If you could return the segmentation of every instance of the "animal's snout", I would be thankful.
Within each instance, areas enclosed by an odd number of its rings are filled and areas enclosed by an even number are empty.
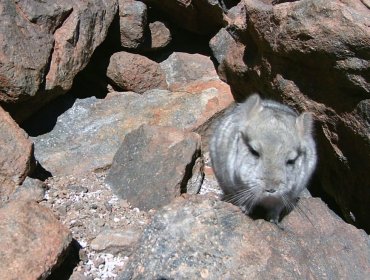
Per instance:
[[[266,189],[265,192],[271,193],[275,193],[276,191],[276,189],[270,188],[268,189]]]

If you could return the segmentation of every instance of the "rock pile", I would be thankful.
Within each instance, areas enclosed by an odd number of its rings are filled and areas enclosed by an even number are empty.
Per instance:
[[[0,4],[0,237],[0,270],[3,279],[288,279],[365,279],[370,273],[370,238],[362,229],[370,233],[370,187],[367,173],[370,169],[369,80],[370,51],[369,6],[367,1],[313,0],[287,1],[255,0],[142,0],[125,0],[31,1],[21,0]],[[299,111],[308,110],[315,114],[320,163],[310,189],[314,195],[320,195],[337,210],[343,221],[319,198],[302,198],[298,205],[282,222],[282,229],[262,220],[252,220],[231,204],[220,201],[218,188],[208,158],[208,139],[215,121],[236,101],[241,101],[254,91],[290,105]]]

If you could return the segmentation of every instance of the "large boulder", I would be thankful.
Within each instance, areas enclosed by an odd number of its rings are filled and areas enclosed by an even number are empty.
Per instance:
[[[370,238],[365,232],[345,223],[326,207],[320,199],[308,198],[301,201],[299,205],[303,212],[295,210],[285,217],[282,223],[283,230],[274,224],[262,220],[254,221],[242,213],[237,207],[213,198],[198,195],[190,197],[180,197],[171,204],[164,207],[156,213],[151,222],[144,231],[137,248],[131,257],[125,271],[118,279],[310,279],[366,279],[370,272]]]
[[[33,144],[26,133],[22,130],[6,111],[3,110],[0,105],[0,185],[0,200],[6,200],[8,196],[12,194],[18,186],[22,184],[26,177],[30,172],[35,163],[33,152]]]
[[[74,78],[88,63],[94,51],[105,39],[108,29],[117,11],[117,1],[94,0],[86,1],[82,0],[72,1],[53,0],[46,2],[38,1],[20,0],[18,1],[5,1],[0,4],[0,19],[2,23],[0,27],[0,50],[1,54],[0,59],[0,102],[10,110],[17,120],[23,120],[49,101],[57,96],[66,92],[71,88]]]
[[[141,95],[131,92],[111,92],[104,100],[93,97],[67,101],[70,108],[57,118],[54,114],[60,110],[61,100],[52,104],[33,118],[27,129],[32,132],[32,139],[35,144],[35,155],[42,166],[54,175],[64,175],[71,174],[78,175],[88,171],[105,169],[111,165],[114,156],[126,134],[137,128],[143,124],[171,126],[190,131],[196,129],[204,124],[216,113],[224,109],[225,105],[232,101],[224,96],[231,96],[229,89],[209,88],[191,93],[185,92],[171,92],[163,90],[154,90],[146,92]],[[49,126],[43,121],[47,118],[51,122]]]
[[[72,236],[69,230],[53,215],[52,211],[34,202],[21,200],[22,201],[12,201],[2,208],[0,208],[0,256],[1,260],[0,264],[1,278],[5,280],[9,279],[45,279],[63,260],[72,241]]]
[[[346,220],[370,231],[370,221],[367,216],[370,211],[370,177],[365,175],[370,168],[370,142],[369,97],[370,89],[369,76],[370,30],[368,26],[370,19],[369,9],[362,1],[316,0],[297,1],[271,5],[271,1],[243,0],[235,10],[236,14],[230,13],[229,25],[226,29],[229,35],[223,30],[213,39],[212,46],[220,62],[220,74],[231,86],[234,94],[239,101],[254,91],[259,91],[262,95],[283,101],[300,111],[305,110],[313,112],[317,122],[317,139],[320,158],[316,176],[313,185],[322,187],[327,194],[335,201]],[[228,41],[221,49],[214,45],[221,37]]]
[[[107,176],[106,181],[112,188],[115,194],[122,198],[127,200],[133,206],[144,210],[157,209],[169,203],[176,197],[180,196],[182,192],[195,193],[199,191],[203,178],[202,164],[195,164],[201,160],[201,145],[200,136],[193,132],[184,132],[183,130],[172,127],[152,126],[143,125],[139,128],[126,135],[124,140],[114,157],[112,165]]]

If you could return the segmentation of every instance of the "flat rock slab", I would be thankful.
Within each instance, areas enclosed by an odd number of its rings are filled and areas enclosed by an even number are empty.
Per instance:
[[[301,199],[300,207],[305,210],[307,217],[295,210],[283,220],[284,231],[272,223],[261,220],[253,221],[233,205],[209,197],[199,196],[181,197],[158,211],[142,235],[139,246],[132,256],[125,272],[117,279],[352,279],[366,279],[370,272],[370,240],[365,232],[345,223],[336,216],[318,198]]]
[[[55,125],[50,132],[32,138],[35,144],[35,156],[42,166],[54,175],[65,175],[69,174],[78,175],[88,171],[109,167],[115,154],[123,140],[126,134],[143,124],[171,126],[187,130],[194,130],[208,120],[217,112],[223,109],[232,99],[229,88],[219,89],[212,87],[204,87],[204,89],[197,89],[197,93],[192,94],[185,92],[171,92],[163,90],[152,90],[141,95],[130,92],[119,93],[115,92],[109,94],[104,100],[93,97],[75,100],[71,107],[57,118]],[[49,112],[53,112],[56,109],[50,106],[47,111],[42,112],[33,121],[33,126],[37,128],[39,133],[44,132],[41,126]]]
[[[20,202],[10,202],[4,207],[0,209],[0,263],[1,279],[22,279],[26,280],[45,279],[50,273],[53,267],[60,263],[65,252],[72,240],[72,236],[68,229],[62,224],[57,219],[50,210],[34,202],[18,201]]]
[[[112,188],[115,194],[128,201],[135,207],[145,210],[156,209],[171,202],[176,197],[180,196],[182,192],[186,192],[188,183],[192,181],[197,182],[197,190],[199,190],[202,182],[203,172],[198,169],[197,172],[192,172],[193,167],[197,159],[201,157],[201,145],[200,136],[193,132],[183,132],[182,130],[171,127],[151,126],[144,125],[128,134],[114,157],[113,164],[109,171],[106,181]],[[194,179],[190,181],[191,177],[202,178],[199,180]]]
[[[33,164],[34,164],[33,149],[33,144],[26,133],[22,130],[9,114],[0,107],[0,185],[0,200],[13,193],[16,187],[22,183],[30,171]]]

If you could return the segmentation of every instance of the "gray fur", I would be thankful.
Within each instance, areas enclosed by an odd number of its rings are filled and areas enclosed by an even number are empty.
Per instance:
[[[305,112],[300,115],[285,105],[269,100],[263,100],[255,93],[243,103],[236,106],[233,111],[222,119],[215,130],[210,143],[210,154],[213,168],[217,179],[224,193],[224,199],[242,208],[247,214],[251,214],[256,207],[262,207],[266,212],[266,219],[276,223],[280,220],[282,212],[291,210],[300,194],[305,188],[314,170],[317,160],[315,144],[312,134],[313,119],[310,113]]]

